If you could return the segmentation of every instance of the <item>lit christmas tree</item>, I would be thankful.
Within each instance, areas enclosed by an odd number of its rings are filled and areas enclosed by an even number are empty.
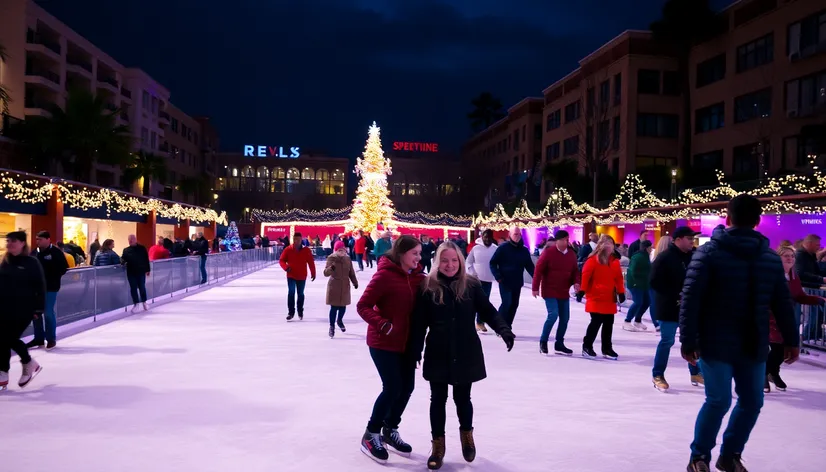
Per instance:
[[[237,226],[236,222],[232,221],[227,229],[227,231],[223,243],[228,251],[241,251],[241,243]]]
[[[391,172],[390,160],[384,157],[380,137],[380,129],[374,122],[370,129],[363,156],[357,159],[355,171],[360,178],[351,214],[350,229],[371,232],[376,229],[378,223],[382,223],[386,226],[393,218],[394,211],[392,202],[389,197],[390,192],[388,188],[387,177]]]

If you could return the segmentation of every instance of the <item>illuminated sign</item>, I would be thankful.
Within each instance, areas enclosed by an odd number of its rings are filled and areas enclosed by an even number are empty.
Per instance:
[[[393,150],[398,151],[407,151],[430,152],[438,152],[438,143],[407,142],[406,142],[393,142]]]
[[[298,158],[300,155],[300,151],[299,147],[291,147],[287,148],[283,147],[262,146],[244,145],[244,157],[257,157],[264,158],[268,157],[287,158]]]

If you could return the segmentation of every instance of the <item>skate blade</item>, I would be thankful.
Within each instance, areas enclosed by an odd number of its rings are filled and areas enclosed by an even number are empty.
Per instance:
[[[668,393],[669,388],[661,388],[654,385],[654,388],[659,391],[663,393]]]
[[[554,353],[555,355],[571,357],[574,354],[572,353],[568,353],[560,351],[555,351]]]
[[[23,384],[19,384],[20,389],[24,388],[30,384],[34,379],[42,370],[42,366],[40,366],[32,375],[29,380],[25,383]]]
[[[8,384],[4,384],[6,385],[0,385],[0,392],[5,391],[8,389]]]
[[[392,447],[386,447],[387,450],[399,456],[407,458],[411,458],[412,452],[405,452],[399,451],[395,449]],[[388,446],[390,445],[385,445]]]
[[[603,358],[614,361],[618,360],[618,357],[614,357],[606,355],[603,355]]]
[[[581,356],[586,359],[593,360],[597,359],[596,358],[596,356],[592,356],[585,353],[581,353],[583,354]]]
[[[387,460],[374,457],[364,446],[361,446],[361,452],[367,456],[369,458],[378,463],[383,465],[387,463]]]

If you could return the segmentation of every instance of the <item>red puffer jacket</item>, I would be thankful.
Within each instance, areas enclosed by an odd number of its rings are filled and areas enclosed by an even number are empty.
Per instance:
[[[404,352],[408,342],[411,314],[414,308],[417,293],[425,276],[420,266],[410,274],[406,273],[402,268],[387,257],[379,259],[377,272],[372,278],[356,306],[358,314],[368,323],[367,340],[367,345],[372,348],[396,352]],[[380,327],[387,321],[392,322],[392,329],[389,334],[381,334]]]
[[[788,275],[788,283],[793,302],[805,305],[818,305],[824,302],[821,298],[809,295],[803,290],[802,282],[795,273],[794,267]],[[769,326],[769,343],[784,344],[784,339],[777,325],[774,315],[770,313]]]
[[[580,282],[580,275],[577,262],[577,257],[572,248],[568,248],[564,254],[556,247],[555,243],[549,243],[540,256],[535,268],[532,284],[532,290],[541,292],[541,298],[566,299],[570,297],[570,289],[572,285]]]

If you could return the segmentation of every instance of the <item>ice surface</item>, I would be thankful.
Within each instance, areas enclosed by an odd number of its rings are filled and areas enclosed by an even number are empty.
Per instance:
[[[285,322],[286,284],[282,270],[273,267],[153,310],[62,340],[53,352],[34,351],[45,370],[22,393],[15,384],[0,396],[0,470],[80,472],[211,471],[280,472],[365,471],[382,469],[359,452],[359,442],[380,384],[364,342],[365,325],[350,306],[345,316],[348,332],[329,340],[324,277],[308,284],[305,320]],[[586,360],[578,357],[587,317],[580,304],[573,303],[567,345],[575,350],[576,357],[540,356],[537,343],[544,317],[544,305],[525,290],[515,324],[517,346],[508,354],[501,340],[490,334],[483,337],[489,377],[473,387],[478,458],[471,466],[463,462],[458,441],[458,424],[452,403],[448,403],[448,443],[445,470],[511,471],[656,472],[685,470],[695,417],[703,399],[702,390],[691,386],[675,345],[667,375],[673,391],[665,395],[652,388],[650,369],[657,337],[654,333],[627,333],[615,323],[615,345],[620,361]],[[744,455],[751,471],[823,471],[826,460],[826,371],[800,363],[782,369],[790,391],[770,394]],[[424,470],[429,448],[429,387],[420,377],[401,427],[402,436],[415,447],[411,460],[391,455],[390,470]],[[14,360],[11,380],[19,378],[19,364]],[[359,273],[362,288],[373,272]],[[500,298],[494,287],[494,304]]]

